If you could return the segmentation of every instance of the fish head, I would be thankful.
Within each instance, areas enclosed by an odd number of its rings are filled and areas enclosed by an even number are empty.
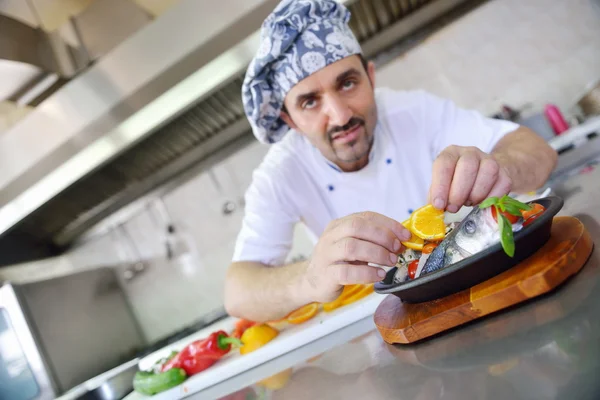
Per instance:
[[[500,233],[498,224],[492,215],[491,208],[482,209],[476,206],[460,224],[457,228],[451,244],[459,250],[464,257],[462,258],[475,254],[488,248],[500,241]]]

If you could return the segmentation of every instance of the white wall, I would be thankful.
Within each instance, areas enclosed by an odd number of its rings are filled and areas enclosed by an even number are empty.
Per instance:
[[[531,101],[538,108],[551,101],[567,111],[574,104],[587,83],[600,78],[600,12],[592,5],[595,0],[493,0],[437,33],[415,49],[378,69],[378,84],[399,89],[423,88],[441,96],[449,97],[461,105],[489,114],[496,112],[502,103],[517,106]],[[255,143],[212,169],[221,191],[208,173],[202,173],[164,197],[165,204],[176,226],[189,241],[192,256],[190,264],[165,261],[164,230],[150,212],[140,213],[124,225],[148,264],[146,271],[124,285],[146,335],[151,339],[158,338],[186,325],[222,305],[224,275],[232,254],[234,241],[242,220],[242,212],[240,208],[230,215],[223,215],[220,210],[226,200],[238,201],[250,182],[252,170],[258,165],[267,150],[266,146]],[[135,257],[124,247],[127,243],[123,237],[113,234],[88,243],[66,256],[72,268],[130,260],[135,262]],[[311,250],[310,239],[299,229],[291,256],[308,256]]]
[[[128,238],[119,230],[87,242],[66,256],[70,265],[102,265],[117,263],[123,277],[130,264],[136,262],[138,253],[146,263],[146,270],[131,280],[122,282],[134,310],[147,337],[151,340],[158,339],[223,306],[223,288],[226,269],[231,259],[236,236],[241,226],[243,211],[240,201],[250,183],[253,170],[260,162],[268,147],[257,142],[217,165],[209,172],[202,173],[175,189],[163,198],[168,214],[176,228],[176,237],[181,238],[190,251],[180,260],[166,260],[166,224],[154,207],[137,214],[122,226],[135,244],[135,248],[131,248]],[[308,256],[313,246],[299,224],[296,230],[296,240],[289,257]],[[233,213],[224,216],[221,211],[225,201],[236,201],[237,207]]]
[[[572,107],[583,94],[587,85],[600,79],[600,2],[596,0],[494,0],[483,5],[451,25],[433,35],[416,48],[379,69],[377,77],[379,83],[398,89],[422,88],[440,96],[451,98],[464,107],[476,109],[488,115],[498,112],[503,103],[518,107],[529,102],[533,104],[533,111],[540,111],[546,103],[554,103],[566,113],[572,112]]]

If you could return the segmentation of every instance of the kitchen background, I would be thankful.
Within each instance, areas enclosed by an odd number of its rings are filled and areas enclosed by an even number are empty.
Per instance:
[[[203,316],[223,309],[223,282],[243,216],[244,192],[251,181],[253,171],[269,148],[256,142],[246,146],[210,167],[180,181],[159,197],[153,196],[140,199],[107,218],[77,240],[68,253],[48,259],[0,268],[0,280],[26,282],[111,265],[117,270],[120,283],[147,342],[151,343],[193,323]],[[539,113],[549,103],[556,104],[567,117],[576,113],[576,102],[600,77],[600,6],[596,0],[490,0],[422,40],[402,43],[377,57],[377,85],[400,89],[423,89],[454,100],[461,106],[476,109],[488,115],[496,114],[505,103],[518,109],[529,104],[523,115]],[[27,109],[4,103],[4,112],[0,114],[0,136],[27,115]],[[309,256],[314,242],[298,224],[290,260]]]
[[[252,170],[258,165],[269,147],[255,142],[195,176],[158,199],[145,199],[111,217],[80,241],[70,253],[53,259],[0,269],[0,279],[28,280],[100,266],[117,265],[127,297],[148,341],[154,341],[194,322],[200,317],[221,308],[223,303],[223,282],[243,215],[243,195],[252,178]],[[398,56],[383,55],[378,59],[377,84],[398,89],[423,89],[454,100],[461,106],[476,109],[488,115],[497,112],[503,104],[519,107],[531,103],[531,112],[540,112],[547,103],[554,103],[567,115],[574,112],[574,106],[586,88],[600,78],[600,9],[594,1],[586,0],[557,1],[553,0],[493,0],[482,5]],[[289,260],[309,256],[313,242],[299,224]],[[144,269],[137,272],[135,265]]]

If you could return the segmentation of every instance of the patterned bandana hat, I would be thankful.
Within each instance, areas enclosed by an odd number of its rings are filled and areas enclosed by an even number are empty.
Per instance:
[[[264,143],[274,143],[282,139],[289,128],[279,116],[285,96],[294,85],[315,72],[337,61],[349,56],[362,53],[360,45],[348,25],[350,13],[346,7],[334,0],[283,0],[267,18],[261,28],[260,46],[255,57],[248,67],[242,87],[242,99],[247,117],[254,133],[258,140]]]

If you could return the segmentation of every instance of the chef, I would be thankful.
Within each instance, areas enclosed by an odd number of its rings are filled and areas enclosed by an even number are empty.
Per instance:
[[[245,214],[225,283],[225,307],[230,315],[255,321],[275,320],[308,303],[332,301],[340,294],[344,285],[380,281],[384,275],[384,269],[373,265],[394,266],[402,249],[401,243],[412,236],[400,223],[415,209],[428,203],[454,214],[461,207],[477,204],[487,197],[534,190],[543,185],[556,164],[557,154],[542,138],[530,130],[511,122],[486,118],[477,112],[459,108],[453,102],[422,91],[397,91],[377,87],[374,65],[362,56],[360,46],[348,25],[350,12],[335,0],[283,0],[263,23],[259,48],[247,71],[241,90],[245,111],[256,139],[271,146],[255,173],[246,194]],[[302,223],[314,238],[315,246],[309,260],[285,265],[297,223]]]

